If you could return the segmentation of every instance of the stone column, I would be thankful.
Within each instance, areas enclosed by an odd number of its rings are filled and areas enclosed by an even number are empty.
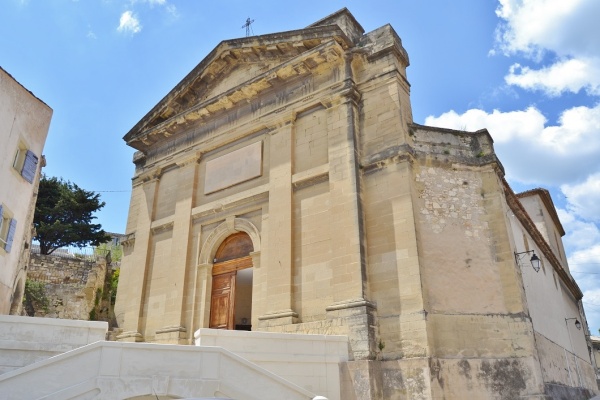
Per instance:
[[[270,136],[270,167],[269,214],[268,225],[269,251],[267,263],[267,312],[259,317],[259,328],[271,326],[291,324],[297,322],[297,315],[292,308],[292,266],[293,262],[292,249],[292,220],[293,216],[292,207],[292,161],[293,125],[292,120],[286,120]]]
[[[184,288],[187,275],[188,253],[190,243],[191,215],[193,200],[193,194],[198,156],[194,156],[177,163],[179,167],[176,188],[176,201],[173,227],[170,272],[171,278],[169,284],[172,290],[167,296],[167,304],[165,305],[164,326],[155,332],[157,341],[165,343],[178,344],[186,344],[186,334],[193,335],[183,326],[184,304]]]
[[[141,324],[143,309],[143,299],[146,287],[146,277],[148,266],[149,247],[151,239],[151,225],[153,217],[155,199],[160,175],[155,173],[141,178],[142,182],[133,188],[132,201],[130,212],[130,219],[132,209],[137,208],[135,232],[135,238],[133,242],[133,249],[130,255],[124,259],[121,269],[124,273],[121,278],[125,284],[120,284],[119,289],[126,291],[121,300],[123,304],[124,322],[123,333],[117,336],[118,341],[144,341]]]

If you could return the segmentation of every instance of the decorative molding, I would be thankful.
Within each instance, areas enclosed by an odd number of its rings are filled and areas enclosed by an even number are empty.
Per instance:
[[[377,308],[375,303],[365,299],[354,299],[352,300],[348,300],[337,302],[331,305],[326,307],[326,311],[334,311],[359,307],[365,307],[373,309]]]
[[[263,201],[268,199],[269,188],[269,184],[264,184],[230,196],[226,198],[221,199],[193,208],[191,212],[193,220],[199,218],[218,212],[235,207],[238,207],[244,204]]]
[[[292,318],[298,318],[298,314],[292,310],[290,309],[286,309],[288,310],[283,310],[274,312],[270,312],[258,317],[258,319],[262,321],[274,319],[285,318],[291,317]]]
[[[260,252],[261,248],[261,241],[260,232],[252,222],[242,218],[237,218],[233,217],[233,225],[225,221],[218,225],[209,235],[201,248],[198,264],[211,264],[219,244],[228,236],[237,232],[244,232],[248,234],[252,240],[254,252]]]
[[[187,330],[185,327],[181,326],[166,326],[155,331],[155,334],[162,334],[176,332],[187,332]]]
[[[128,234],[127,233],[125,237],[122,241],[121,239],[121,243],[124,247],[133,246],[135,242],[135,231]]]
[[[212,274],[213,263],[204,263],[202,264],[198,264],[197,267],[199,273],[208,274]]]
[[[201,154],[199,152],[189,157],[188,157],[180,159],[176,161],[175,162],[178,167],[184,167],[190,165],[190,164],[199,163],[202,158]]]
[[[261,265],[260,263],[261,257],[260,259],[261,253],[260,251],[256,251],[249,253],[249,254],[252,260],[252,267],[255,269],[259,269]]]
[[[300,54],[264,73],[239,85],[188,109],[183,110],[152,127],[145,130],[139,126],[134,127],[126,136],[127,144],[140,150],[147,149],[155,143],[200,120],[205,121],[221,111],[230,109],[240,102],[246,103],[260,94],[285,80],[315,73],[319,66],[324,63],[335,62],[342,59],[344,48],[332,38],[317,46]],[[133,133],[136,128],[141,131]],[[173,109],[168,114],[177,111]],[[169,107],[166,103],[163,107]]]
[[[127,331],[127,332],[120,333],[122,334],[116,336],[116,339],[119,341],[127,339],[134,338],[136,342],[140,342],[143,341],[143,335],[140,333],[136,331]]]
[[[151,225],[151,231],[154,233],[167,230],[172,229],[174,225],[174,215],[172,215],[161,219],[153,221]]]
[[[292,176],[292,184],[296,190],[305,187],[310,186],[314,184],[326,181],[329,179],[329,165],[328,163],[310,169],[302,172],[297,173]]]

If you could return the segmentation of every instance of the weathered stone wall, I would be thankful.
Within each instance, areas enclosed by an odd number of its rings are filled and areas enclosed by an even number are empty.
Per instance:
[[[42,154],[53,110],[17,81],[7,72],[0,67],[0,204],[4,218],[9,217],[16,224],[12,243],[7,252],[3,242],[0,246],[0,314],[19,314],[25,279],[26,260],[31,238],[31,231],[38,184],[44,160]],[[25,150],[31,151],[39,159],[31,182],[22,176],[20,172],[12,166],[19,148],[23,158]]]
[[[34,316],[39,317],[84,320],[90,320],[90,313],[96,304],[96,298],[100,296],[106,277],[107,264],[105,259],[100,257],[96,261],[92,261],[48,255],[31,254],[28,275],[29,280],[43,283],[46,296],[48,300],[47,308],[36,308]]]

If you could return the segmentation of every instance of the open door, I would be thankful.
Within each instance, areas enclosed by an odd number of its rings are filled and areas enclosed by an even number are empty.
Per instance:
[[[234,294],[236,271],[229,273],[213,276],[212,287],[210,323],[209,327],[216,329],[233,329],[234,323],[234,303],[235,299]]]
[[[239,290],[236,285],[238,271],[250,269],[252,265],[250,254],[253,250],[252,241],[246,233],[240,232],[227,237],[220,246],[216,253],[214,261],[211,299],[209,328],[230,330],[237,329],[250,330],[249,324],[251,309],[251,275],[245,270],[241,277]],[[240,310],[243,315],[236,315],[235,309]],[[250,275],[250,285],[248,288],[248,275]],[[236,289],[241,293],[236,294]]]

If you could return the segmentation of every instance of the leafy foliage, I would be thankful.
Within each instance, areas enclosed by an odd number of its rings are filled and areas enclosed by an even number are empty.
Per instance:
[[[51,254],[58,248],[70,246],[83,247],[88,245],[97,246],[112,239],[102,228],[100,224],[93,224],[93,213],[104,207],[105,203],[100,201],[100,195],[96,193],[79,188],[76,184],[54,177],[50,178],[43,176],[40,181],[38,196],[34,219],[34,225],[36,229],[36,235],[34,239],[40,243],[40,254]]]
[[[49,301],[48,297],[46,295],[45,287],[44,283],[40,282],[34,281],[27,279],[25,285],[23,301],[27,315],[30,316],[35,316],[35,311],[41,309],[46,312],[48,311]]]
[[[96,255],[105,255],[110,252],[111,260],[113,262],[120,262],[122,258],[123,254],[123,249],[122,245],[115,245],[111,242],[107,242],[100,245],[95,248]]]
[[[110,290],[111,296],[111,304],[115,304],[117,291],[118,284],[120,273],[120,269],[116,269],[118,270],[113,271],[111,278]]]

